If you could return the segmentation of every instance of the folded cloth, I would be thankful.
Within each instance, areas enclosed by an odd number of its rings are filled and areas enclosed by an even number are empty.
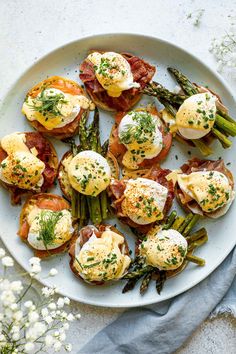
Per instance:
[[[126,311],[112,323],[106,327],[93,337],[79,352],[81,354],[114,354],[118,353],[127,354],[167,354],[172,353],[179,348],[197,327],[211,314],[213,316],[219,313],[229,313],[236,316],[236,247],[220,266],[208,277],[196,286],[182,294],[170,300],[146,307],[133,309]]]

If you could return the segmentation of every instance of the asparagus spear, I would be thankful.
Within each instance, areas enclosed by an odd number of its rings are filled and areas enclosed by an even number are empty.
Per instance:
[[[196,224],[199,220],[200,219],[200,215],[195,214],[189,223],[186,227],[182,234],[184,237],[188,236],[192,229]]]
[[[147,290],[150,282],[152,278],[152,271],[148,272],[150,273],[146,273],[142,281],[140,288],[140,294],[143,295]]]
[[[211,131],[212,131],[212,132],[218,139],[223,147],[224,148],[229,148],[232,144],[232,143],[226,136],[226,135],[221,132],[217,129],[213,127]]]
[[[218,110],[219,115],[223,117],[228,121],[232,123],[235,123],[235,120],[227,114],[224,112],[220,110]]]
[[[207,146],[203,140],[204,139],[196,139],[198,140],[193,139],[191,140],[196,147],[200,150],[203,156],[207,156],[212,154],[213,152],[213,150],[208,146]]]
[[[181,226],[185,220],[185,218],[180,216],[179,217],[178,216],[171,227],[173,229],[178,231],[178,230]]]
[[[83,114],[79,122],[79,135],[80,143],[82,150],[89,150],[90,147],[89,146],[88,132],[86,128],[87,118],[87,114]]]
[[[188,96],[173,93],[167,89],[162,85],[159,83],[153,81],[152,83],[147,84],[143,91],[143,93],[147,94],[148,95],[163,99],[170,103],[170,104],[174,104],[181,105],[187,97]]]
[[[191,262],[195,263],[200,266],[204,266],[205,264],[205,260],[201,258],[194,255],[187,254],[186,256],[186,260],[190,261]]]
[[[153,267],[151,266],[145,266],[141,268],[128,273],[124,276],[124,279],[131,279],[135,278],[140,277],[145,274],[148,273],[153,270]]]
[[[172,211],[170,215],[168,217],[167,222],[163,225],[162,229],[165,230],[166,230],[170,229],[176,218],[177,214],[178,213],[174,210],[175,211]]]
[[[205,236],[199,239],[198,240],[191,243],[190,244],[188,247],[188,251],[192,251],[196,248],[201,246],[207,242],[208,240],[208,238],[207,233]]]
[[[179,71],[177,69],[169,67],[167,70],[174,76],[176,80],[179,84],[185,93],[189,96],[199,93],[195,85],[193,85],[189,79]]]
[[[140,277],[136,277],[136,278],[129,279],[125,286],[124,287],[122,291],[122,293],[125,293],[131,290],[133,290],[138,281],[139,281]]]
[[[156,289],[158,294],[160,295],[161,292],[163,288],[164,283],[166,279],[166,271],[159,271],[159,276],[156,281]]]
[[[196,241],[201,238],[205,236],[206,234],[207,236],[207,232],[205,228],[202,228],[197,231],[187,236],[186,239],[189,244]]]
[[[230,135],[234,137],[235,135],[236,137],[236,122],[232,123],[233,122],[230,122],[218,114],[216,114],[215,125],[217,126]]]
[[[178,230],[182,235],[182,233],[192,219],[193,218],[193,214],[191,213],[189,213],[185,218],[183,222],[178,229]]]
[[[77,192],[73,189],[72,188],[71,197],[71,203],[72,215],[73,219],[76,219],[78,214],[77,203]]]

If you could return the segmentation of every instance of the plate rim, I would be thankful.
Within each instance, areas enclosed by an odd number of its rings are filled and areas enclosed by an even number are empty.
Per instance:
[[[236,105],[236,95],[234,95],[230,86],[223,77],[196,55],[169,40],[163,39],[156,36],[129,32],[108,32],[84,36],[65,43],[51,50],[36,60],[29,66],[16,78],[3,95],[1,100],[0,111],[3,107],[6,100],[10,93],[18,83],[22,80],[25,75],[37,65],[55,52],[61,50],[66,47],[78,43],[78,42],[93,39],[114,36],[118,37],[123,36],[127,37],[131,36],[143,39],[147,39],[157,41],[181,51],[189,56],[194,60],[204,67],[213,75],[232,97],[232,98]],[[99,307],[114,308],[129,308],[140,307],[158,303],[175,297],[189,290],[207,278],[212,272],[218,268],[221,264],[229,255],[236,245],[236,239],[235,242],[225,255],[220,258],[217,265],[215,265],[208,269],[207,273],[202,276],[191,283],[191,286],[187,285],[180,291],[173,292],[172,295],[168,295],[163,299],[155,299],[155,301],[145,300],[140,304],[140,300],[133,301],[127,306],[123,305],[119,306],[119,304],[111,304],[107,305],[105,302],[101,301],[98,303],[92,300],[79,299],[75,297],[60,289],[59,288],[58,294],[65,296],[67,296],[74,301]],[[27,268],[21,263],[9,249],[7,245],[1,237],[2,242],[12,256],[19,265],[29,273]],[[48,284],[44,282],[44,278],[36,277],[36,279],[42,286],[48,286]]]

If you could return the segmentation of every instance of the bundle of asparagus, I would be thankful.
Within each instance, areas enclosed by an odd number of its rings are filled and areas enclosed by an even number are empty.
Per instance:
[[[73,218],[79,221],[79,225],[80,227],[84,226],[89,219],[90,219],[93,224],[99,224],[108,217],[108,202],[107,195],[106,191],[101,192],[98,196],[95,197],[82,194],[72,188],[72,196],[71,200],[72,210],[72,214]],[[97,107],[94,112],[93,122],[87,127],[87,115],[83,115],[80,121],[79,126],[79,133],[80,145],[78,146],[76,145],[74,140],[72,139],[67,140],[70,144],[73,156],[77,155],[81,151],[88,150],[92,150],[105,156],[107,152],[107,145],[106,141],[102,147],[101,145],[99,129],[99,113]]]
[[[195,263],[200,266],[205,266],[205,260],[192,254],[197,247],[202,245],[207,242],[208,238],[207,232],[205,228],[202,228],[192,233],[191,232],[194,227],[197,223],[200,217],[201,216],[190,213],[185,217],[177,216],[177,211],[172,211],[168,217],[166,221],[162,226],[162,230],[174,229],[181,233],[186,239],[188,243],[188,250],[187,254],[185,258],[185,265],[187,261]],[[145,293],[152,279],[156,280],[156,289],[159,295],[163,287],[165,281],[169,276],[173,276],[173,272],[164,270],[158,270],[158,269],[148,265],[145,265],[144,259],[137,255],[132,263],[130,268],[128,272],[124,277],[124,279],[128,279],[128,281],[124,288],[122,292],[124,293],[133,289],[139,280],[143,277],[140,287],[140,293],[143,294]],[[180,267],[180,272],[184,267],[184,263]],[[178,268],[175,272],[178,273]]]
[[[160,84],[156,82],[149,83],[143,91],[146,94],[152,96],[157,97],[159,101],[163,104],[168,112],[174,117],[180,105],[190,96],[199,93],[197,86],[190,81],[187,77],[175,68],[168,68],[168,71],[173,75],[180,86],[184,94],[178,94],[171,92]],[[211,135],[219,140],[223,147],[224,148],[228,148],[233,144],[228,138],[228,136],[236,137],[236,121],[223,111],[218,108],[217,112],[214,126],[211,131]],[[195,140],[191,140],[194,146],[195,146],[201,151],[204,156],[210,155],[212,151],[207,144],[204,138]]]

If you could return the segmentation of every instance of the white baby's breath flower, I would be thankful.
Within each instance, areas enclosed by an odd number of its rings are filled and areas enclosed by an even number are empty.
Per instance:
[[[18,307],[17,303],[13,303],[10,307],[10,308],[12,311],[16,311],[18,308]]]
[[[60,333],[59,338],[59,339],[61,342],[65,341],[66,338],[66,334],[63,332],[64,333]]]
[[[37,334],[37,336],[40,336],[46,331],[47,327],[44,323],[40,322],[36,322],[34,325],[34,329]]]
[[[12,283],[11,281],[10,287],[12,291],[17,293],[18,295],[23,289],[22,282],[20,281],[13,281]]]
[[[33,306],[33,302],[29,300],[30,301],[26,301],[24,304],[25,307],[27,308],[31,308]]]
[[[4,257],[6,253],[4,249],[2,248],[0,248],[0,258],[3,258]]]
[[[20,311],[16,311],[13,315],[12,318],[13,316],[13,320],[15,320],[17,322],[21,321],[21,320],[23,317],[23,312],[19,310]]]
[[[75,317],[76,319],[80,319],[81,318],[81,314],[76,314]]]
[[[72,313],[69,313],[67,316],[67,320],[71,322],[72,321],[74,321],[75,317]]]
[[[70,305],[70,299],[68,297],[64,297],[64,302],[66,305]]]
[[[41,310],[41,314],[44,319],[47,315],[48,316],[49,313],[48,308],[44,308]]]
[[[60,297],[57,302],[57,307],[59,308],[63,308],[65,303],[64,302],[64,298],[62,298]]]
[[[31,257],[29,260],[29,262],[30,266],[39,265],[41,261],[42,260],[38,257]]]
[[[63,324],[63,326],[64,330],[68,330],[69,328],[69,322],[68,324],[67,322]]]
[[[16,302],[16,298],[13,292],[9,290],[4,290],[2,293],[0,298],[2,302],[2,305],[6,307],[11,305]]]
[[[35,311],[31,311],[33,312],[29,312],[28,316],[28,320],[30,323],[34,323],[34,322],[38,321],[39,317],[39,314]]]
[[[14,341],[18,341],[20,338],[20,333],[19,332],[17,333],[12,334],[12,338]]]
[[[56,310],[57,306],[56,307],[56,303],[52,302],[48,304],[48,308],[51,310]]]
[[[51,347],[52,346],[54,342],[54,338],[50,335],[46,335],[45,339],[45,343],[46,347]]]
[[[43,287],[42,290],[42,295],[47,298],[52,296],[59,291],[58,290],[56,287],[48,288],[50,287],[48,287]]]
[[[55,276],[59,273],[58,272],[56,268],[52,268],[49,272],[49,275],[51,276]]]
[[[57,352],[61,349],[62,345],[60,341],[56,341],[53,345],[54,350]]]
[[[14,266],[14,261],[12,257],[8,256],[4,256],[2,259],[2,262],[3,266],[7,267],[11,267]]]
[[[67,352],[71,352],[72,350],[72,345],[69,343],[65,345],[65,349]]]
[[[44,321],[48,324],[52,323],[53,322],[53,318],[50,316],[46,316],[45,318],[44,316]]]
[[[10,286],[10,283],[8,279],[3,279],[0,283],[0,290],[8,290]]]
[[[36,274],[40,273],[42,269],[40,264],[41,260],[40,258],[36,257],[32,257],[31,259],[30,257],[29,263],[31,268],[30,270],[30,274],[31,276],[35,276]]]
[[[34,343],[30,342],[29,342],[25,344],[24,349],[26,353],[29,353],[33,351],[35,347]]]

